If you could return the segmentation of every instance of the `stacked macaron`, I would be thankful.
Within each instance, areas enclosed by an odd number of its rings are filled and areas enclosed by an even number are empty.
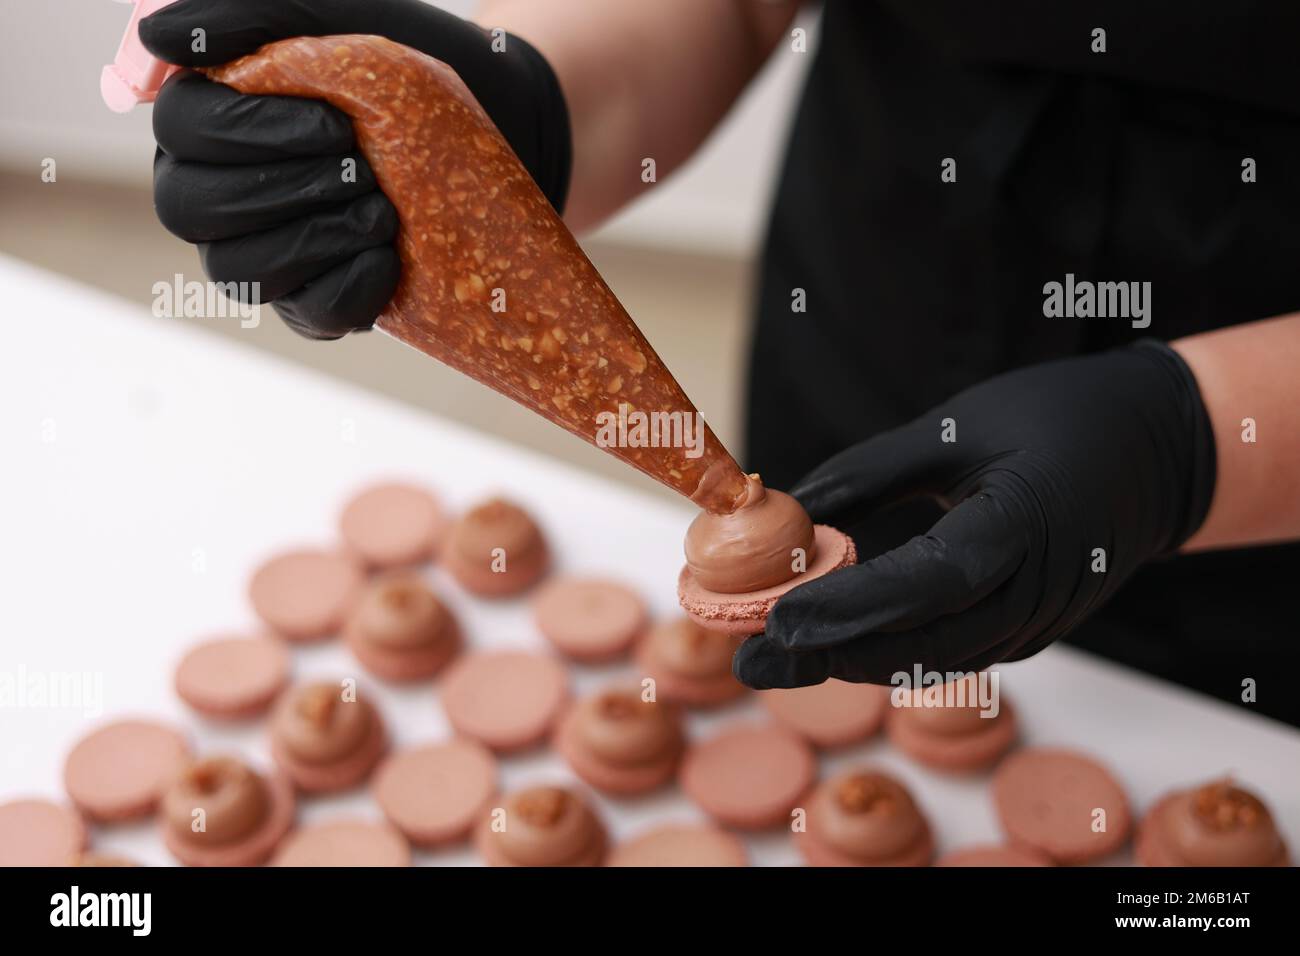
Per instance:
[[[743,636],[762,633],[767,615],[785,593],[818,577],[856,563],[856,548],[851,536],[825,525],[814,525],[801,505],[789,494],[765,487],[757,474],[746,476],[745,492],[737,508],[731,514],[699,513],[688,529],[685,542],[686,563],[678,578],[678,601],[690,617],[704,627],[725,634]]]
[[[1141,824],[1136,839],[1136,856],[1146,866],[1282,867],[1291,865],[1289,851],[1270,810],[1258,796],[1228,778],[1167,794],[1153,806]]]

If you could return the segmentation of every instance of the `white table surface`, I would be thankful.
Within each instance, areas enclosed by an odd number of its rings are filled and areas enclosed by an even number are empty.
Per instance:
[[[0,801],[27,794],[59,797],[62,760],[68,746],[105,716],[153,713],[190,728],[202,753],[234,749],[265,765],[267,754],[260,727],[211,725],[188,712],[171,693],[171,671],[181,652],[205,634],[257,630],[244,591],[250,568],[286,544],[332,542],[337,509],[349,493],[373,479],[395,476],[426,483],[457,509],[495,491],[517,497],[539,516],[564,570],[612,574],[641,589],[658,615],[674,614],[681,537],[693,511],[636,493],[192,327],[198,320],[152,318],[147,311],[1,257],[0,284],[7,315],[0,359],[0,432],[4,447],[0,512],[0,588],[5,614],[0,640],[0,674],[102,674],[103,717],[72,708],[0,706]],[[1003,668],[1002,688],[1018,705],[1027,742],[1073,746],[1094,753],[1111,766],[1140,810],[1166,790],[1229,772],[1267,798],[1294,848],[1300,849],[1300,732],[1060,646],[1029,660]],[[910,786],[935,825],[940,851],[1000,837],[984,776],[954,780],[918,767],[879,739],[821,759],[823,773],[868,762],[887,767]],[[488,603],[466,597],[436,568],[431,578],[462,620],[473,646],[542,646],[523,601]],[[372,689],[399,745],[439,739],[450,732],[436,702],[436,683],[395,691],[359,674]],[[678,790],[635,800],[596,799],[617,838],[656,821],[702,819]],[[95,828],[93,845],[155,865],[170,862],[151,825]],[[344,676],[360,673],[338,642],[295,651],[296,676]],[[505,786],[572,778],[557,756],[540,753],[502,761]],[[379,814],[363,792],[303,801],[301,819]],[[755,863],[782,864],[797,861],[784,832],[748,838]],[[762,714],[754,700],[689,720],[692,736]],[[571,669],[579,692],[632,670],[616,667]],[[474,863],[468,848],[417,854],[418,863]],[[577,440],[554,429],[556,443]]]

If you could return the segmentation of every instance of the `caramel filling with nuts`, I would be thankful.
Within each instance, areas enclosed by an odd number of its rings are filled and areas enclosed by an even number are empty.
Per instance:
[[[211,761],[193,765],[186,773],[187,780],[190,785],[199,795],[208,796],[217,792],[222,787],[226,768],[222,763]]]
[[[562,790],[555,788],[539,788],[520,795],[515,812],[531,825],[541,828],[554,827],[562,818],[568,802],[568,795]]]
[[[1264,819],[1267,812],[1262,803],[1256,797],[1233,786],[1229,783],[1220,781],[1206,785],[1195,792],[1192,798],[1193,812],[1206,827],[1218,831],[1257,827]]]
[[[340,686],[327,682],[319,682],[296,689],[276,705],[271,718],[272,740],[297,762],[317,764],[330,764],[355,754],[364,745],[377,717],[368,704],[360,700],[343,700]]]
[[[876,810],[887,811],[892,807],[893,801],[891,797],[882,786],[878,778],[868,775],[859,775],[844,780],[837,789],[836,796],[839,806],[848,813],[858,814],[875,812]]]
[[[339,696],[335,689],[327,685],[315,685],[302,691],[297,704],[299,712],[314,727],[323,730],[331,723],[335,708],[339,702]]]
[[[868,862],[890,862],[915,852],[927,838],[927,826],[907,791],[898,783],[882,773],[868,771],[853,773],[833,779],[815,790],[808,809],[809,834],[826,846],[855,859]]]
[[[464,560],[477,564],[491,564],[496,549],[504,550],[509,560],[517,562],[531,559],[544,552],[545,545],[540,531],[530,516],[514,503],[501,498],[493,498],[471,509],[453,529],[451,544]]]
[[[638,703],[626,695],[617,693],[609,693],[602,696],[599,701],[598,708],[602,716],[614,720],[625,720],[640,716],[640,707]]]
[[[385,588],[381,596],[383,603],[391,610],[397,613],[403,613],[408,612],[416,606],[419,596],[417,590],[404,583],[394,583]]]

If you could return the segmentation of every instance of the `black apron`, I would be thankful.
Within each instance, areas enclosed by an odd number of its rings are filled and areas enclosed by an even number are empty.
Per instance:
[[[1240,3],[1210,16],[1189,3],[969,3],[964,0],[828,1],[816,53],[794,125],[764,253],[748,392],[747,465],[774,487],[786,488],[832,453],[913,418],[963,388],[1020,365],[1117,346],[1147,335],[1167,340],[1300,309],[1300,65],[1293,48],[1300,31],[1300,6]],[[1070,639],[1077,645],[1300,726],[1300,618],[1293,593],[1300,590],[1300,545],[1181,557],[1148,565]],[[1151,327],[1138,330],[1123,318],[1044,318],[1043,285],[1069,274],[1092,281],[1151,282]],[[853,533],[868,556],[900,543],[936,519],[935,506],[914,502]],[[1091,53],[1093,27],[1106,28],[1107,53]],[[957,183],[941,182],[941,162],[956,159]],[[1242,182],[1242,161],[1255,159],[1257,182]],[[1244,681],[1256,682],[1257,701],[1242,703]],[[794,289],[804,290],[806,312],[791,311]]]

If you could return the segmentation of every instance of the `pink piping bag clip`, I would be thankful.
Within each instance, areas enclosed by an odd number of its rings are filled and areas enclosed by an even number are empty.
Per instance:
[[[135,3],[133,13],[114,62],[104,67],[101,76],[100,90],[105,103],[115,112],[126,113],[139,103],[153,102],[163,82],[180,68],[159,60],[150,53],[141,42],[138,33],[138,21],[175,1],[173,0],[124,0]]]

